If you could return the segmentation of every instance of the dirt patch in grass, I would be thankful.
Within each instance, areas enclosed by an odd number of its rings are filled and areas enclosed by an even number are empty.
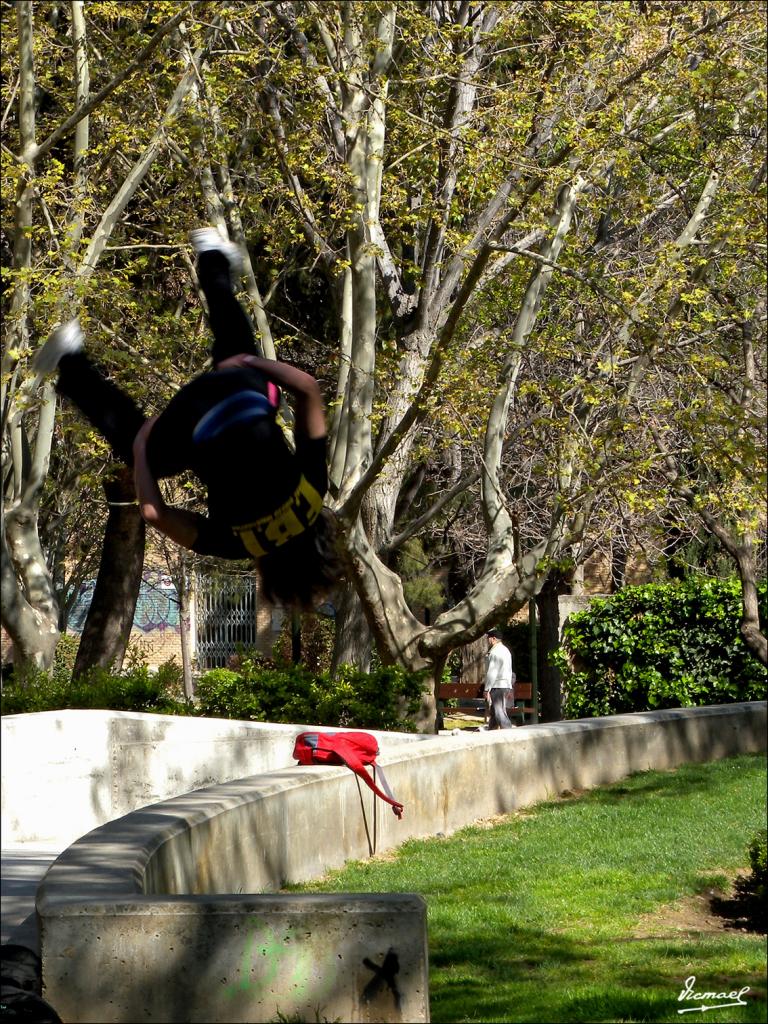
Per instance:
[[[748,875],[746,871],[735,875],[731,874],[727,889],[710,889],[698,894],[684,897],[672,904],[665,905],[651,914],[643,915],[633,933],[633,937],[641,939],[667,939],[673,936],[719,933],[725,930],[756,931],[744,916],[741,903],[734,895],[734,885],[737,879]]]
[[[508,823],[512,817],[517,816],[518,812],[514,812],[514,814],[500,814],[474,821],[469,827],[476,829],[492,829],[500,825]]]
[[[684,897],[673,904],[665,905],[653,913],[642,916],[633,933],[634,937],[642,939],[662,938],[667,939],[672,936],[722,932],[725,926],[725,920],[714,913],[711,907],[712,895],[705,893]]]

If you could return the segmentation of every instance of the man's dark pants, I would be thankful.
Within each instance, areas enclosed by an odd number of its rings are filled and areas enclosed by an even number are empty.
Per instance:
[[[493,688],[489,690],[491,701],[488,726],[489,730],[513,728],[513,725],[506,712],[506,698],[511,692],[510,688]]]

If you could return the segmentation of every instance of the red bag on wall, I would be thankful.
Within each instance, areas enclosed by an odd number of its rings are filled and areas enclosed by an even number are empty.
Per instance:
[[[383,769],[374,762],[379,752],[377,739],[367,732],[303,732],[297,737],[292,756],[302,765],[322,764],[333,765],[346,765],[367,784],[377,796],[392,805],[393,811],[398,818],[402,817],[403,805],[395,799],[384,775]],[[370,777],[365,768],[369,765],[373,768],[374,780]],[[377,786],[375,780],[377,773],[384,791]]]

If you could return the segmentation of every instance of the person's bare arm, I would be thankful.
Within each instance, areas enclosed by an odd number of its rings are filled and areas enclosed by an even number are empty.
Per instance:
[[[140,512],[144,521],[184,548],[192,548],[198,536],[197,516],[185,510],[172,508],[166,504],[162,497],[158,484],[147,463],[146,448],[147,439],[157,416],[145,422],[135,438],[133,446],[134,468],[134,478]]]
[[[217,364],[218,370],[234,366],[255,368],[267,378],[294,395],[296,400],[296,427],[310,439],[324,437],[327,432],[324,407],[319,386],[311,375],[289,364],[277,361],[267,360],[251,354],[241,354],[231,357]]]

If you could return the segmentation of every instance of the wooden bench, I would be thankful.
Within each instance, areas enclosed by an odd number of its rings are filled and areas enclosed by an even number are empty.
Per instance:
[[[520,724],[536,723],[538,719],[538,713],[533,704],[533,685],[529,682],[515,682],[513,691],[514,701],[513,705],[508,704],[507,713],[511,719],[520,718]]]
[[[440,683],[438,694],[441,708],[445,708],[445,702],[449,700],[457,700],[459,709],[477,713],[484,716],[486,707],[482,684]],[[513,696],[513,703],[508,697],[507,704],[507,713],[512,720],[520,719],[520,725],[537,721],[536,711],[532,704],[532,683],[518,682],[514,683]]]

